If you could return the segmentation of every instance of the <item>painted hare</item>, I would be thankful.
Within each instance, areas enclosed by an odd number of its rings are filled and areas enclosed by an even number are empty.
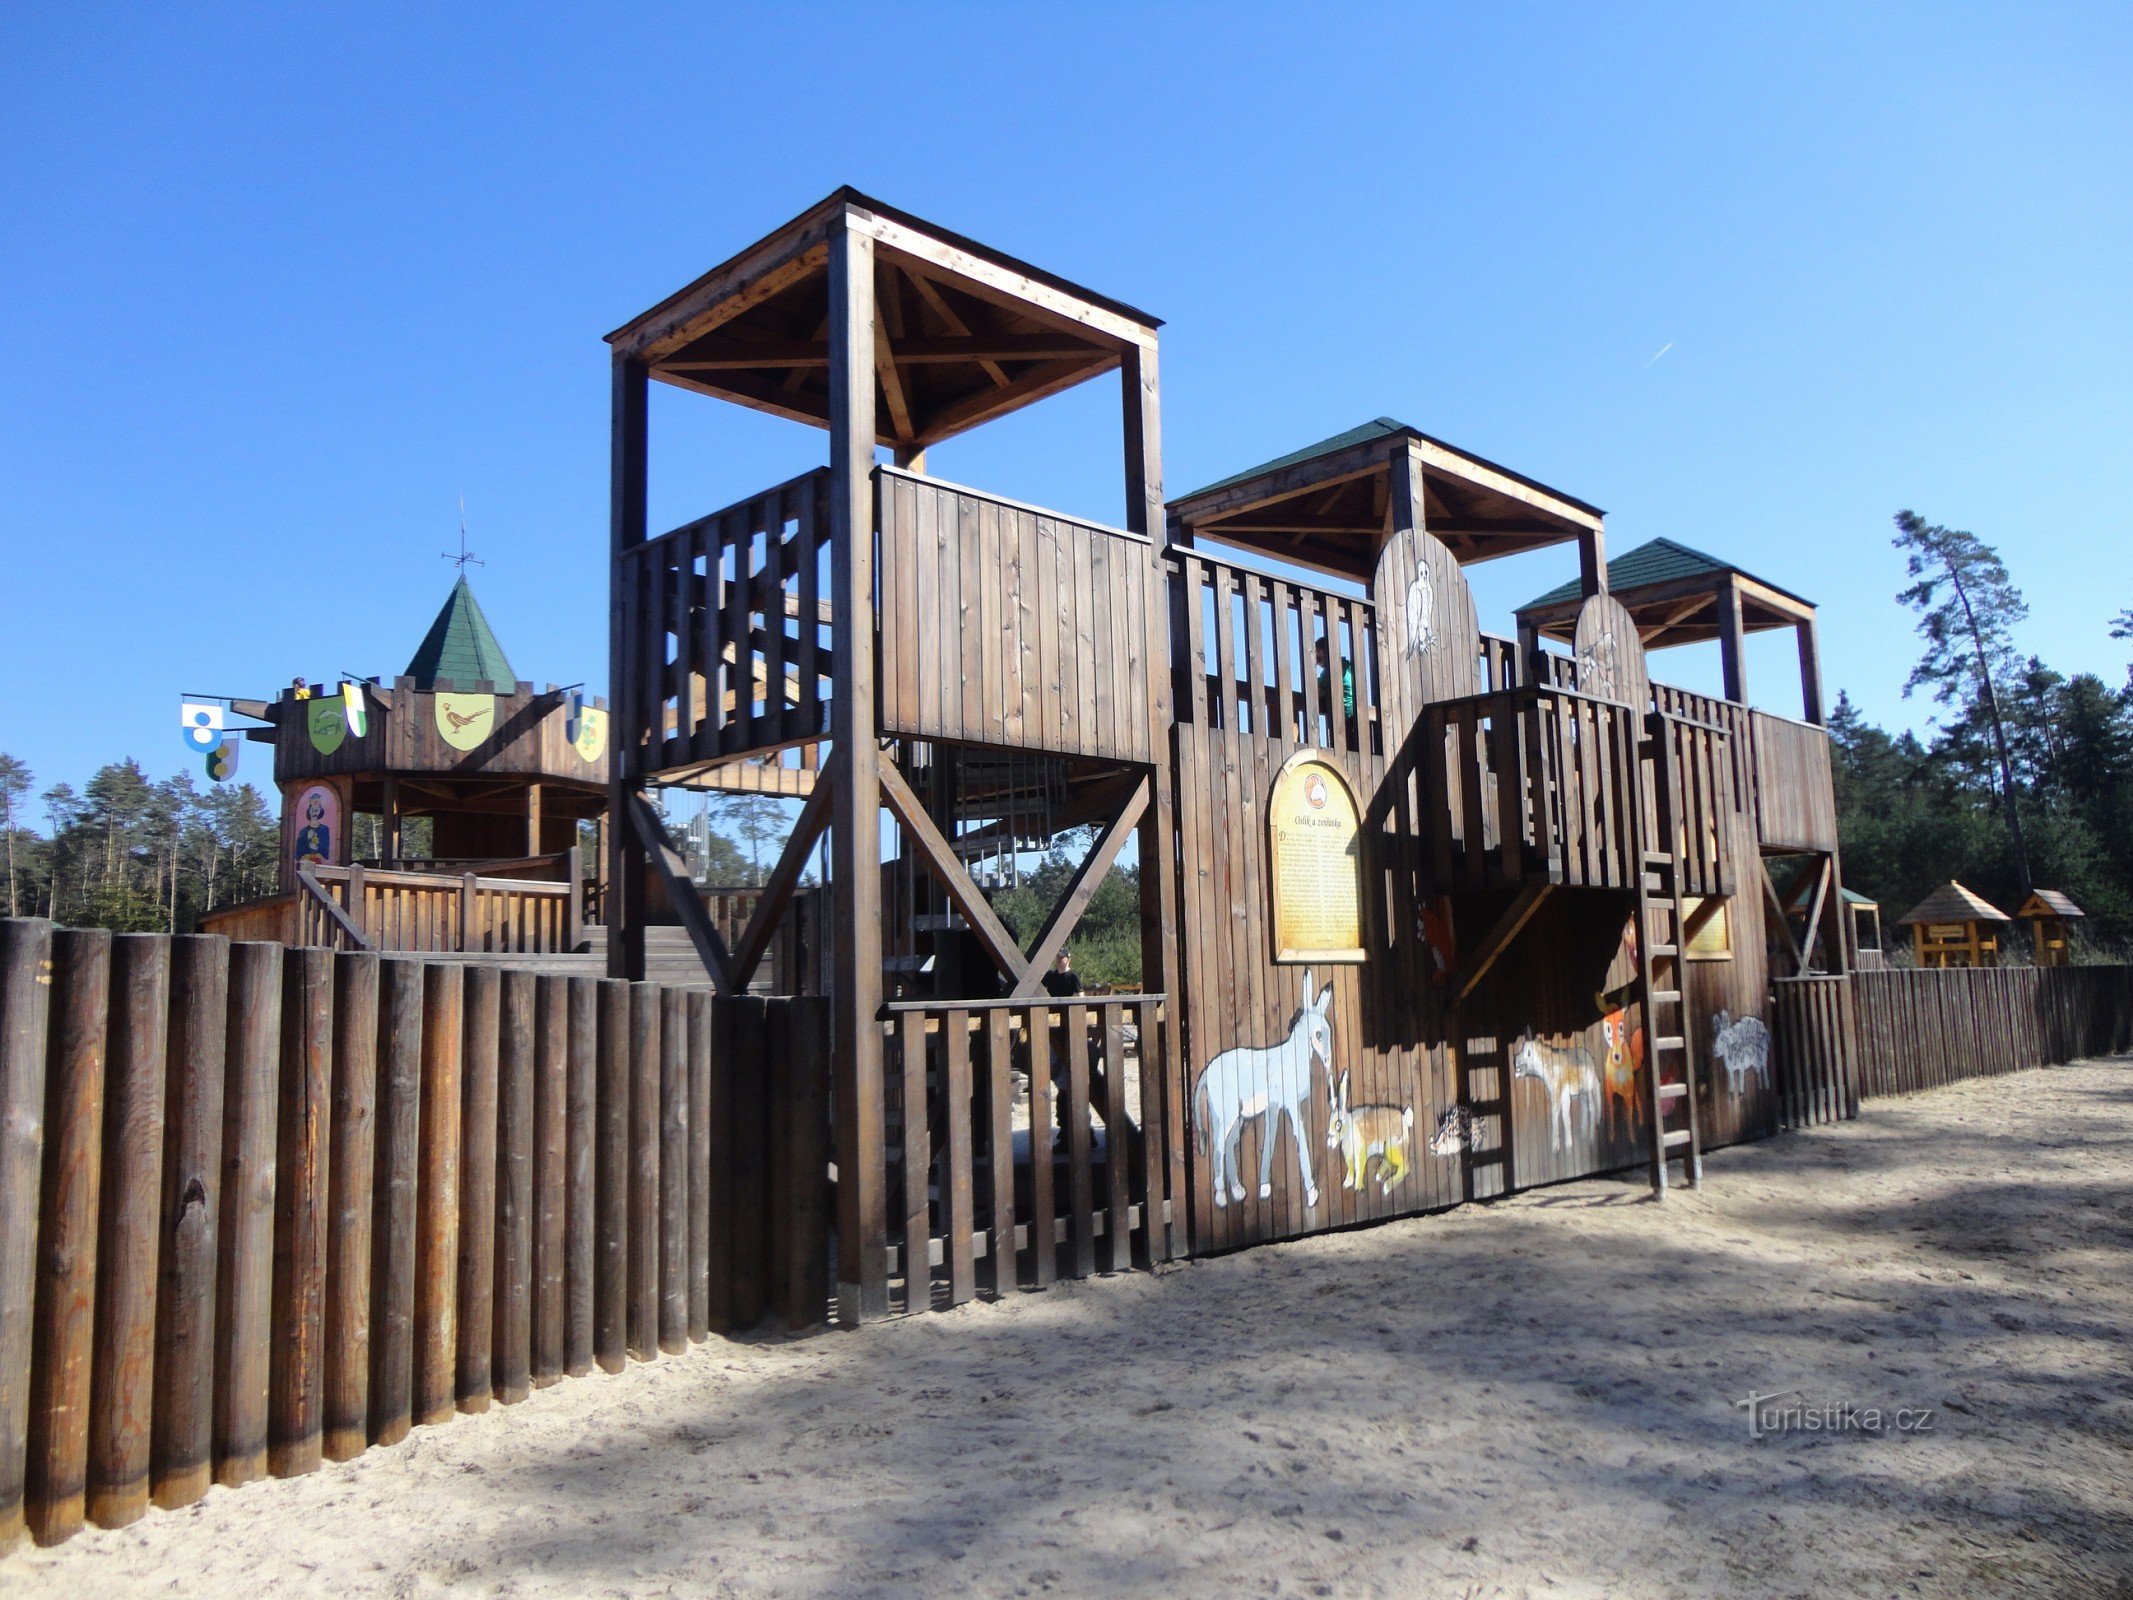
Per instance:
[[[1413,1108],[1372,1103],[1357,1108],[1348,1104],[1349,1078],[1344,1071],[1336,1088],[1326,1135],[1327,1147],[1341,1152],[1345,1164],[1344,1187],[1351,1190],[1360,1189],[1372,1158],[1381,1160],[1378,1181],[1382,1192],[1388,1193],[1403,1178],[1408,1168],[1407,1147],[1414,1126]]]

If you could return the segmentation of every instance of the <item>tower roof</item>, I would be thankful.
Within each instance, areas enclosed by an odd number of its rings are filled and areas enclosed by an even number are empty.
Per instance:
[[[422,690],[433,689],[440,678],[466,684],[485,680],[508,688],[516,683],[516,675],[462,572],[405,671]]]

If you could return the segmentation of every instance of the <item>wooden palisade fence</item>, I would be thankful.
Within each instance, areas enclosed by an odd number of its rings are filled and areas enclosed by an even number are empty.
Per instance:
[[[199,1499],[209,1485],[296,1474],[598,1366],[610,1372],[773,1313],[792,1327],[820,1322],[828,1300],[827,1020],[820,1000],[729,998],[649,984],[199,936],[125,935],[0,920],[0,1548],[28,1530],[42,1543]]]
[[[2021,967],[1866,971],[1851,977],[1859,1021],[1858,1090],[1861,1097],[1905,1093],[1967,1079],[2133,1049],[2133,965],[2092,965],[2054,968]]]

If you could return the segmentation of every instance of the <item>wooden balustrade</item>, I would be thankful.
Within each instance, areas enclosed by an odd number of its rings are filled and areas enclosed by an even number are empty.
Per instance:
[[[340,949],[372,949],[411,952],[522,954],[568,952],[582,941],[580,890],[572,883],[484,877],[468,872],[449,876],[437,873],[376,871],[353,865],[347,868],[311,867],[299,879],[297,944]]]
[[[1175,710],[1179,721],[1235,730],[1283,743],[1313,745],[1344,752],[1382,753],[1384,747],[1374,608],[1366,599],[1263,573],[1239,563],[1183,548],[1170,551]]]
[[[887,1252],[890,1278],[903,1277],[906,1312],[961,1304],[978,1294],[1157,1262],[1185,1252],[1180,1107],[1164,1106],[1160,1074],[1142,1071],[1143,1053],[1154,1062],[1165,1019],[1162,996],[1142,995],[1081,1001],[1017,1001],[892,1005],[883,1016],[888,1117],[884,1153],[890,1236],[870,1244]]]
[[[625,618],[634,693],[617,696],[618,706],[634,708],[635,727],[615,727],[615,750],[634,766],[630,778],[698,769],[722,759],[826,738],[832,658],[827,577],[829,472],[818,469],[633,547],[617,557],[613,579]]]

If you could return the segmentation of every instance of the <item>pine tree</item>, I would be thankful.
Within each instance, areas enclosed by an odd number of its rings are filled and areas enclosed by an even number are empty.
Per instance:
[[[2027,606],[1995,551],[1973,533],[1929,524],[1913,511],[1897,512],[1895,547],[1908,552],[1907,571],[1913,581],[1897,598],[1919,613],[1918,630],[1929,646],[1905,682],[1904,694],[1928,686],[1942,705],[1976,700],[1990,728],[1998,770],[2000,800],[2021,893],[2026,897],[2033,887],[2015,792],[2012,758],[2000,706],[2000,685],[2010,677],[2014,658],[2011,630],[2028,616]]]

